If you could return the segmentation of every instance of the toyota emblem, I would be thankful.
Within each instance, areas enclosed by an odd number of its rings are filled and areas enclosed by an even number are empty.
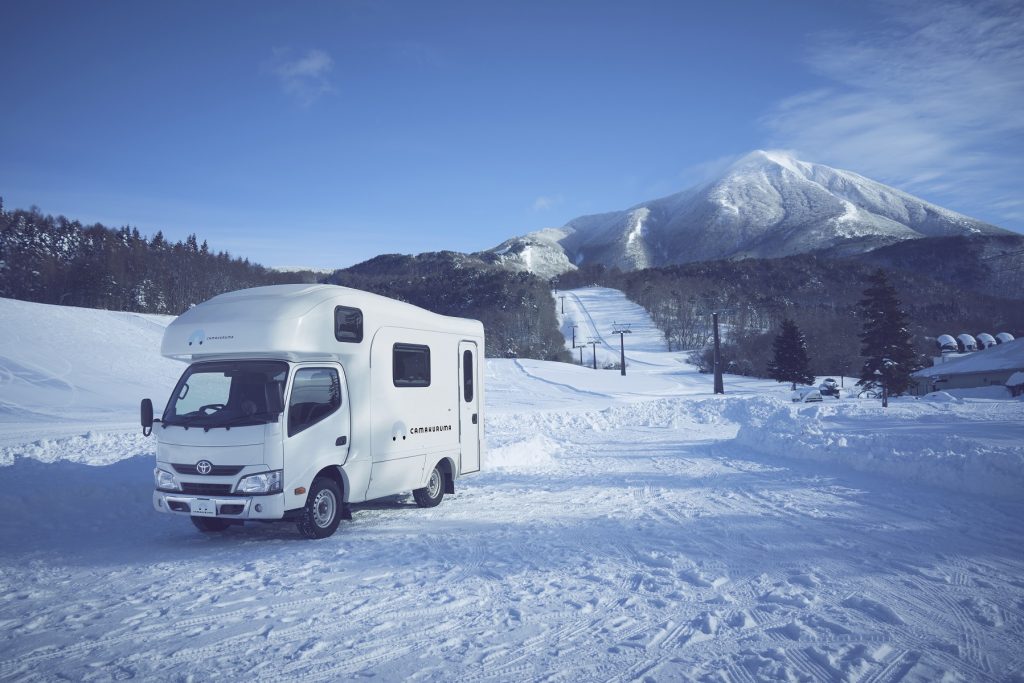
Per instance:
[[[196,470],[199,474],[204,475],[208,475],[212,471],[213,467],[212,463],[207,460],[200,460],[196,465]]]

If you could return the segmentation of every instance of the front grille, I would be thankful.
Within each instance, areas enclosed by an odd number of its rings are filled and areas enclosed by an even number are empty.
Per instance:
[[[245,505],[233,504],[220,505],[220,513],[228,515],[236,515],[241,514]]]
[[[213,465],[211,471],[205,476],[232,476],[237,474],[242,470],[244,466],[221,465]],[[172,464],[173,469],[180,474],[187,474],[189,475],[202,474],[197,471],[195,464]]]
[[[183,493],[199,495],[225,495],[231,493],[232,486],[229,484],[217,484],[193,483],[183,482],[181,485]]]

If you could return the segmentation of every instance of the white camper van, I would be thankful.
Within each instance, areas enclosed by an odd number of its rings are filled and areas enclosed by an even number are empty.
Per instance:
[[[189,362],[159,419],[154,419],[151,400],[142,400],[143,431],[158,438],[153,505],[160,512],[189,516],[201,531],[219,531],[245,520],[293,520],[307,538],[331,536],[350,504],[411,491],[421,507],[437,506],[459,476],[480,471],[483,436],[483,325],[478,321],[437,315],[417,307],[366,292],[330,285],[280,285],[243,290],[220,295],[187,311],[167,327],[160,350],[164,356]]]

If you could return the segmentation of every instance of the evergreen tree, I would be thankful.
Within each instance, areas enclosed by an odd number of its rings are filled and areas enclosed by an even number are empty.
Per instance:
[[[862,346],[861,354],[865,359],[858,384],[872,390],[884,384],[889,395],[899,395],[906,392],[909,386],[911,373],[921,366],[908,327],[908,318],[897,297],[895,288],[890,284],[883,270],[879,269],[868,278],[869,286],[863,292],[863,298],[858,305],[863,321],[863,330],[860,336]]]
[[[797,384],[812,384],[815,378],[809,371],[809,362],[806,343],[803,335],[799,330],[795,322],[789,319],[783,319],[780,333],[773,341],[773,358],[768,364],[769,376],[779,382],[790,382],[794,391]]]

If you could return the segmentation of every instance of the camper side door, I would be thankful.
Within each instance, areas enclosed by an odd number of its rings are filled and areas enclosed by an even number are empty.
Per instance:
[[[459,421],[461,449],[460,474],[474,473],[480,471],[480,409],[479,366],[478,349],[476,343],[469,341],[463,341],[459,343],[460,417]]]
[[[343,368],[338,363],[306,363],[295,366],[285,411],[284,440],[284,473],[287,510],[305,505],[305,493],[295,494],[295,489],[301,487],[309,488],[315,474],[325,467],[345,463],[351,438],[349,400],[347,385]]]

